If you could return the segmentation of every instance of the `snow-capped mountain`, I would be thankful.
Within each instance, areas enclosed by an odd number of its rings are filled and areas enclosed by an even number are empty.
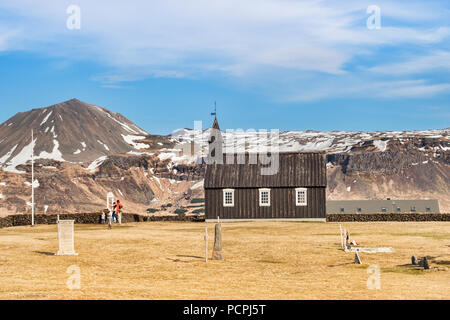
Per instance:
[[[417,146],[421,151],[432,151],[439,154],[450,150],[450,129],[442,129],[440,130],[408,131],[364,132],[336,131],[329,132],[313,131],[282,131],[278,132],[270,131],[266,132],[260,131],[223,131],[222,134],[225,147],[225,153],[227,148],[231,151],[237,151],[258,152],[270,146],[277,148],[280,152],[311,151],[322,151],[328,154],[339,153],[347,153],[363,149],[367,151],[384,152],[398,144],[404,144],[413,141],[429,142],[434,141],[432,145],[418,143]],[[193,142],[199,146],[203,154],[207,149],[209,137],[211,133],[211,129],[204,130],[180,129],[171,134],[171,138],[179,144],[189,144]]]
[[[135,152],[140,149],[149,146],[138,141],[146,137],[148,133],[121,115],[110,111],[105,108],[89,104],[75,99],[46,107],[19,113],[0,125],[0,165],[4,170],[18,173],[23,171],[18,168],[31,160],[32,146],[31,131],[34,131],[34,155],[36,160],[53,160],[64,162],[90,164],[97,159],[97,165],[109,155],[122,153]]]

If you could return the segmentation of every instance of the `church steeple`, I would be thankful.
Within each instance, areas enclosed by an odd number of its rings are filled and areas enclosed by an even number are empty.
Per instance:
[[[223,145],[223,139],[220,128],[217,118],[216,104],[215,102],[214,109],[214,113],[211,113],[211,115],[214,115],[214,121],[211,129],[211,133],[208,141],[209,145],[208,144],[209,149],[208,156],[212,162],[217,162],[222,163],[222,157],[223,153],[222,149]]]
[[[217,120],[217,116],[216,101],[214,104],[214,112],[210,114],[213,115],[214,115],[214,121],[212,127],[214,129],[220,130],[220,128]]]
[[[217,118],[215,115],[214,121],[212,127],[213,129],[220,130],[220,129]]]

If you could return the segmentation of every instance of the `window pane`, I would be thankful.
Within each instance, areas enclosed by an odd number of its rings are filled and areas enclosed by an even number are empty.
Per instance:
[[[297,205],[306,204],[306,191],[304,190],[297,190],[296,193],[296,199]]]
[[[262,191],[261,194],[261,203],[268,204],[269,202],[269,193],[266,191]]]
[[[225,191],[227,192],[224,192],[224,200],[225,204],[230,205],[234,204],[233,203],[233,192],[229,191]]]

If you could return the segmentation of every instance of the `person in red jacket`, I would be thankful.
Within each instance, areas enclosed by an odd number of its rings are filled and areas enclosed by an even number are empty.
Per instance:
[[[123,206],[120,202],[120,200],[117,200],[116,204],[114,208],[116,219],[117,222],[120,222],[119,217],[120,212],[121,214],[121,210]]]

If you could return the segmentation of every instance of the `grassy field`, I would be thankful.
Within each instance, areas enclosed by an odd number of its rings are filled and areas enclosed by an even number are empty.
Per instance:
[[[224,261],[204,261],[204,223],[135,223],[117,226],[110,230],[101,225],[75,225],[75,246],[78,256],[53,256],[58,248],[56,225],[0,229],[0,299],[260,299],[450,299],[450,224],[445,222],[405,223],[347,223],[343,225],[349,229],[353,239],[368,247],[395,247],[395,253],[361,253],[362,265],[353,265],[354,254],[340,251],[339,223],[262,222],[223,223],[223,249]],[[68,290],[66,283],[70,275],[66,271],[70,265],[79,266],[81,273],[81,290]],[[377,264],[381,270],[381,289],[367,289],[368,266]],[[430,257],[432,270],[422,271],[409,266],[412,254]],[[207,224],[210,236],[209,251],[211,255],[214,224]]]

